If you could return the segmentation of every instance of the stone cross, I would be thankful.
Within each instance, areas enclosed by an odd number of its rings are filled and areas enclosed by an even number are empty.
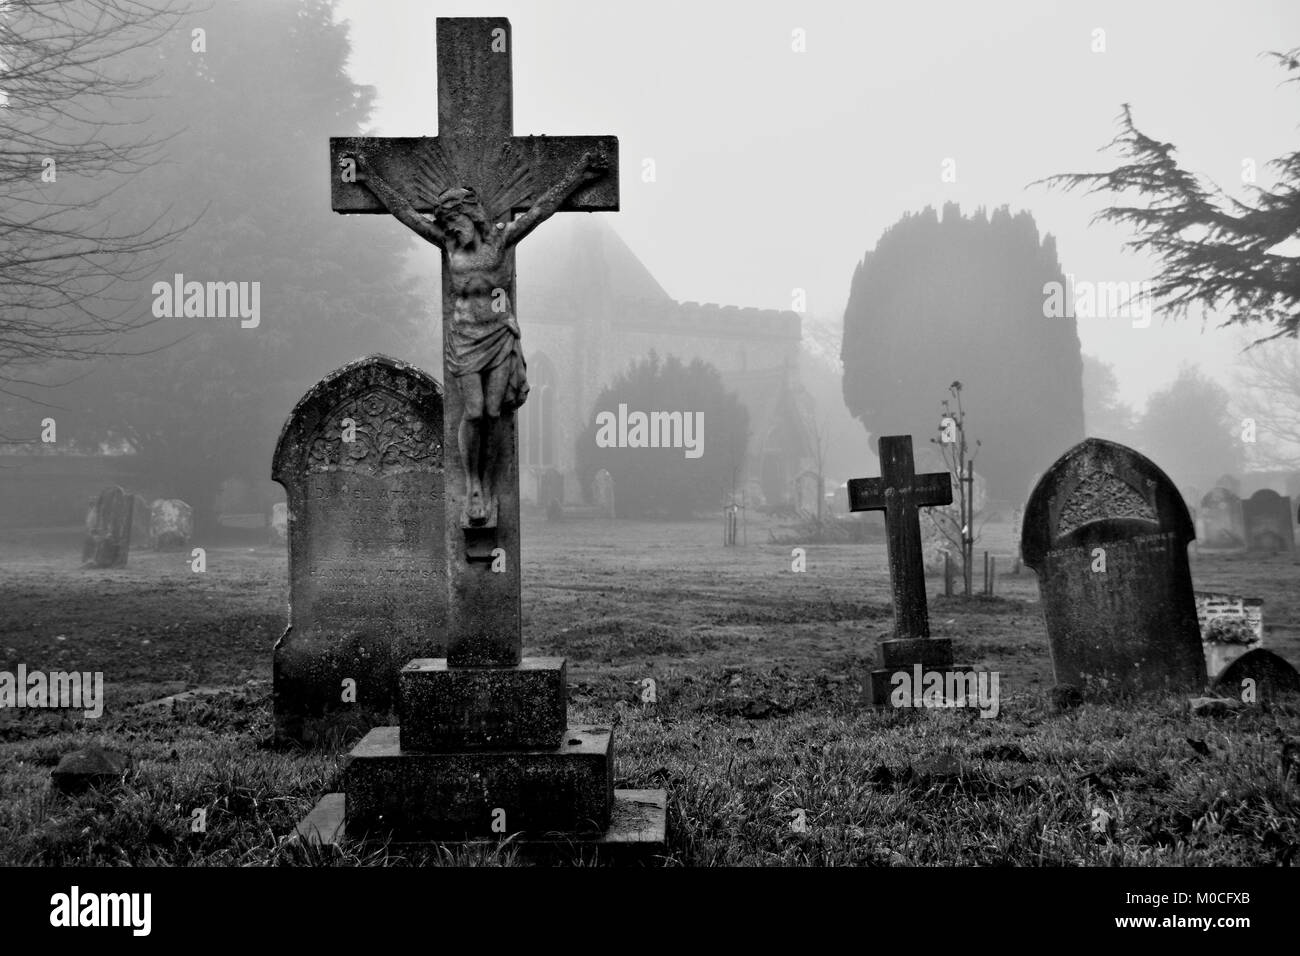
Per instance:
[[[484,432],[465,430],[465,397],[452,377],[464,358],[452,345],[477,359],[479,344],[452,321],[458,309],[466,311],[466,274],[482,267],[477,259],[448,249],[466,216],[484,230],[490,245],[513,231],[521,237],[553,211],[614,211],[618,209],[617,140],[614,136],[514,136],[510,23],[504,18],[438,18],[437,23],[438,137],[330,139],[332,208],[339,213],[391,213],[442,249],[445,408],[444,443],[447,466],[446,521],[449,591],[447,660],[451,666],[516,666],[521,660],[518,460],[514,408],[507,400],[499,417],[489,410]],[[510,309],[515,297],[512,241],[497,249],[492,268],[493,311],[501,298]],[[347,166],[360,156],[369,156],[370,187]],[[460,466],[470,453],[484,466]],[[483,504],[486,474],[490,502]],[[483,395],[491,403],[486,373]],[[490,350],[512,345],[507,339]]]
[[[952,502],[951,478],[947,472],[915,474],[911,436],[882,436],[877,443],[882,477],[851,479],[848,484],[851,511],[883,510],[885,514],[890,580],[896,624],[896,636],[900,639],[930,638],[918,509],[925,506],[946,505]]]

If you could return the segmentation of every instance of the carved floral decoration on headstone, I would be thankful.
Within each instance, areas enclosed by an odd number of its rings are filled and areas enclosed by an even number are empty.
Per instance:
[[[440,452],[441,438],[411,407],[409,401],[382,389],[376,389],[340,404],[332,411],[324,425],[310,442],[307,459],[311,471],[347,470],[377,473],[422,461]],[[344,424],[349,419],[355,424],[350,430]],[[350,435],[352,441],[345,441],[345,429]]]

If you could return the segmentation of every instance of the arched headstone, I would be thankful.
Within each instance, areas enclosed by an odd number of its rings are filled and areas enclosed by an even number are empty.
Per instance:
[[[1224,549],[1245,547],[1245,535],[1241,501],[1233,491],[1224,487],[1215,487],[1201,499],[1199,515],[1204,536],[1200,542],[1202,547]]]
[[[322,379],[296,406],[283,429],[275,453],[272,475],[287,494],[290,595],[290,624],[274,648],[273,697],[277,738],[313,743],[398,721],[398,673],[411,659],[444,657],[447,586],[444,540],[443,407],[440,384],[419,369],[378,354],[349,364]]]
[[[1279,553],[1292,553],[1295,549],[1293,526],[1291,516],[1291,502],[1288,498],[1270,489],[1261,489],[1241,503],[1247,549],[1254,552]]]
[[[1189,513],[1176,487],[1155,464],[1129,447],[1090,437],[1059,458],[1037,484],[1026,507],[1021,545],[1025,563],[1037,572],[1057,681],[1094,695],[1150,690],[1201,690],[1207,681],[1187,553],[1194,532]]]

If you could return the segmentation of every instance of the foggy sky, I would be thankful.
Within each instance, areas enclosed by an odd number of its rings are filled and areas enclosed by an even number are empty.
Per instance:
[[[1300,46],[1300,5],[1292,0],[1226,2],[1029,2],[889,4],[823,0],[701,0],[638,2],[591,0],[431,2],[427,0],[341,0],[338,14],[352,24],[353,79],[378,88],[373,135],[436,134],[434,19],[438,16],[508,16],[513,26],[516,134],[616,134],[621,140],[622,211],[604,215],[674,298],[789,309],[793,288],[807,290],[807,320],[841,319],[854,266],[887,227],[908,211],[956,200],[964,211],[1007,204],[1032,211],[1041,230],[1055,234],[1064,271],[1088,281],[1136,281],[1154,276],[1152,262],[1121,250],[1128,231],[1088,221],[1107,199],[1025,187],[1051,173],[1113,169],[1118,157],[1097,152],[1115,136],[1121,103],[1131,103],[1140,130],[1178,145],[1181,162],[1239,196],[1243,157],[1257,160],[1260,186],[1273,182],[1263,163],[1294,148],[1300,92],[1262,52]],[[1079,319],[1082,349],[1116,366],[1124,399],[1141,406],[1149,393],[1170,383],[1182,361],[1198,362],[1227,385],[1237,336],[1191,320],[1135,329],[1127,319]],[[955,159],[957,182],[941,182],[941,163]],[[1106,52],[1090,51],[1096,28],[1105,30]],[[806,53],[791,50],[795,29],[806,31]],[[655,162],[656,182],[641,181],[645,158]]]

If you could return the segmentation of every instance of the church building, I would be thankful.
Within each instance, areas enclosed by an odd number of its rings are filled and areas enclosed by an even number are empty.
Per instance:
[[[569,504],[582,504],[581,486],[575,471],[575,440],[596,415],[595,403],[601,391],[629,366],[655,352],[663,359],[673,355],[687,363],[698,358],[718,368],[724,383],[749,410],[750,435],[743,476],[738,484],[748,506],[777,506],[793,504],[796,478],[813,463],[809,429],[812,420],[811,400],[799,381],[801,320],[795,312],[674,301],[611,227],[596,216],[565,216],[552,221],[518,257],[518,297],[531,392],[518,417],[522,500],[541,505],[558,498]]]

